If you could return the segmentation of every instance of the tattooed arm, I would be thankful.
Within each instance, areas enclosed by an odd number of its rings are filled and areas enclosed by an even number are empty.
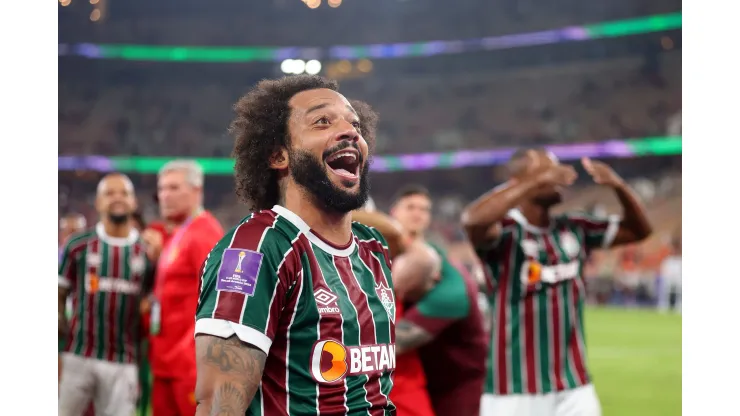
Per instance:
[[[420,347],[433,340],[434,336],[424,329],[406,320],[401,319],[396,326],[396,337],[395,341],[396,347],[396,354],[399,355]]]
[[[241,341],[234,335],[226,339],[208,335],[196,335],[196,352],[197,378],[195,394],[197,405],[196,416],[243,416],[249,406],[260,383],[266,358],[266,354],[256,347]]]

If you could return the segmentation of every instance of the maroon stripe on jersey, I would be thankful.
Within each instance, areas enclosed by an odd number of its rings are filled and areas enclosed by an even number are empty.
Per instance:
[[[357,312],[361,345],[372,345],[377,343],[375,323],[373,315],[370,309],[367,295],[362,289],[353,273],[352,266],[348,258],[334,257],[334,264],[344,285],[347,289],[351,301]],[[370,415],[383,415],[385,406],[388,400],[381,394],[380,373],[367,374],[368,380],[365,386],[367,398],[371,405]],[[372,271],[374,277],[383,277],[382,266],[377,263],[377,259],[366,249],[359,247],[358,252],[362,260]]]
[[[95,341],[95,320],[96,312],[95,308],[98,298],[97,290],[94,292],[87,296],[86,312],[87,314],[87,326],[85,335],[86,339],[86,348],[83,356],[90,357],[93,353],[93,348]],[[92,254],[99,257],[100,253],[100,248],[101,242],[99,238],[95,238],[91,242],[88,248],[86,257],[88,257]],[[92,265],[88,269],[88,274],[96,276],[99,280],[99,269]]]
[[[258,247],[264,233],[273,226],[277,218],[276,214],[271,211],[261,211],[246,222],[242,224],[234,231],[234,235],[231,243],[227,249],[232,247],[241,248],[254,251],[259,251]],[[241,315],[246,295],[241,293],[233,292],[219,291],[217,301],[213,315],[213,319],[223,319],[229,321],[240,323],[242,319]]]
[[[270,356],[275,358],[268,360],[265,367],[262,388],[264,414],[268,415],[275,414],[288,414],[287,372],[288,358],[288,345],[289,331],[296,313],[298,301],[303,290],[303,278],[301,273],[299,256],[295,255],[295,250],[291,249],[277,272],[279,280],[288,281],[287,276],[297,276],[296,283],[291,297],[284,305],[282,300],[274,299],[271,304],[266,333],[274,341],[270,349]],[[285,336],[275,337],[275,334],[285,334]],[[269,319],[280,315],[281,319]]]
[[[552,363],[554,370],[556,390],[560,391],[565,388],[562,371],[564,363],[562,362],[561,345],[564,340],[560,340],[561,332],[561,315],[558,289],[559,285],[551,285],[547,287],[548,295],[552,300],[552,306],[553,310],[551,315],[553,328],[553,363]],[[554,262],[557,264],[558,255],[554,246],[550,240],[550,235],[543,235],[543,239],[547,253],[549,262]]]
[[[495,371],[498,377],[495,384],[496,388],[498,394],[508,394],[510,387],[508,383],[507,364],[506,352],[508,347],[506,330],[507,324],[507,311],[508,307],[507,291],[509,283],[510,275],[514,266],[510,258],[514,249],[515,239],[507,239],[505,243],[506,247],[501,251],[502,267],[501,276],[499,284],[498,297],[499,295],[497,318],[495,323],[497,335],[496,356],[496,367]]]
[[[382,245],[382,243],[377,240],[362,240],[356,239],[358,240],[358,244],[366,246],[371,252],[382,252],[385,258],[386,264],[391,265],[391,260],[389,250]]]
[[[578,318],[576,305],[580,296],[584,295],[579,287],[578,283],[576,280],[571,286],[572,294],[574,302],[571,306],[571,315],[573,318],[574,324],[571,330],[569,346],[570,346],[570,351],[576,370],[576,374],[579,380],[579,384],[582,385],[587,383],[587,374],[584,361],[583,360],[584,354],[583,347],[580,343],[582,337],[579,337],[580,327],[578,323],[579,318]]]
[[[117,294],[115,290],[113,290],[109,293],[108,308],[107,314],[109,326],[106,329],[108,337],[107,360],[111,361],[115,361],[116,343],[116,336],[117,328],[124,323],[117,321],[118,317],[116,312],[117,304]],[[121,267],[122,248],[117,246],[111,246],[112,256],[111,269],[113,272],[112,278],[123,279],[123,275]]]
[[[275,332],[286,336],[276,338],[270,349],[270,356],[275,358],[266,361],[262,386],[262,402],[265,415],[288,415],[288,345],[289,331],[298,309],[298,302],[304,289],[302,271],[293,270],[297,268],[293,261],[286,260],[285,264],[278,272],[278,277],[287,269],[286,273],[297,273],[296,285],[293,289],[293,295],[288,301],[282,311],[283,318],[276,320]],[[277,316],[277,312],[273,311],[271,306],[270,317]]]
[[[345,402],[346,386],[345,382],[337,383],[330,384],[322,383],[317,383],[318,389],[318,414],[342,414],[346,412]],[[326,340],[331,339],[341,343],[343,339],[342,319],[341,314],[329,314],[323,315],[319,314],[318,330],[319,340]],[[298,244],[306,252],[312,279],[313,290],[315,291],[321,288],[325,290],[330,291],[317,260],[311,244],[305,235],[301,234],[299,238]]]

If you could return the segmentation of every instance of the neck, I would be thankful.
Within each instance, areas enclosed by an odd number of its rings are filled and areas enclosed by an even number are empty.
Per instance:
[[[523,202],[519,208],[523,215],[526,219],[528,223],[534,226],[542,228],[548,227],[550,223],[550,215],[549,208],[536,204],[529,202]]]
[[[352,232],[351,227],[352,217],[350,212],[346,213],[331,213],[317,206],[313,201],[313,197],[308,197],[295,187],[289,187],[286,191],[283,206],[300,217],[314,231],[330,242],[339,246],[346,244],[350,241]]]
[[[104,228],[106,234],[111,237],[121,238],[125,238],[129,236],[132,229],[131,221],[127,221],[122,224],[116,224],[107,219],[103,219],[102,221]]]
[[[198,215],[204,210],[201,206],[197,206],[197,207],[182,214],[165,219],[168,225],[177,226],[181,225],[185,222],[190,218],[193,218]]]

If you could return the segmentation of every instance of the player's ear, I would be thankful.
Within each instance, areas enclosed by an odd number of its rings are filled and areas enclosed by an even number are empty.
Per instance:
[[[289,160],[287,149],[282,146],[279,151],[275,152],[270,158],[270,169],[282,170],[287,169]]]

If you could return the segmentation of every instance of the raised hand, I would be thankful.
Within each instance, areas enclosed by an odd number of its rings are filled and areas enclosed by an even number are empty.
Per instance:
[[[584,157],[581,161],[584,168],[591,176],[596,184],[614,187],[620,186],[623,184],[623,180],[613,169],[603,162],[592,160],[590,158]]]
[[[572,166],[555,163],[553,160],[534,151],[530,150],[526,155],[528,167],[525,180],[533,180],[542,185],[551,185],[568,186],[573,184],[577,178],[577,174],[575,170]]]

